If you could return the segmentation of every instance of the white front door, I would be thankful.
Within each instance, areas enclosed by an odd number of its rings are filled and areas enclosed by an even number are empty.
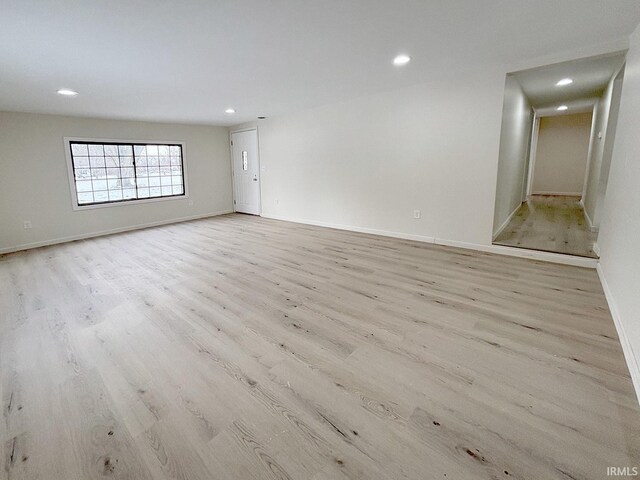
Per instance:
[[[232,133],[231,137],[232,145],[232,149],[234,185],[234,193],[235,211],[237,212],[260,215],[260,175],[257,139],[257,130],[250,130],[241,132]]]

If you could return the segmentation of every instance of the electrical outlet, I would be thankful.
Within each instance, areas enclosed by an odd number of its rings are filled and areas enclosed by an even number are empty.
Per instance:
[[[421,217],[421,211],[419,210],[414,210],[413,213],[413,218],[416,219],[420,219]]]
[[[32,224],[30,220],[25,220],[23,224],[24,229],[32,229]]]

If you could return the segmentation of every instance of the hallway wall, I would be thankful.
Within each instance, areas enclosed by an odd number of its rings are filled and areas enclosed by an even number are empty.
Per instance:
[[[498,172],[493,228],[493,237],[497,234],[509,220],[513,212],[518,209],[522,202],[525,183],[525,175],[528,168],[528,158],[533,120],[533,113],[532,108],[518,81],[509,74],[506,78],[499,151]]]
[[[620,336],[632,377],[636,388],[636,392],[640,393],[640,297],[639,293],[640,272],[640,208],[640,26],[632,36],[628,54],[620,106],[620,111],[613,151],[607,194],[604,204],[600,233],[598,241],[601,253],[601,262],[598,268]]]
[[[592,119],[592,112],[585,113],[545,117],[541,118],[538,139],[535,168],[533,178],[533,194],[539,194],[582,195],[586,170]]]
[[[604,93],[595,107],[595,127],[591,142],[588,175],[585,185],[585,193],[583,201],[588,221],[591,227],[598,228],[600,224],[601,211],[603,207],[612,157],[617,121],[619,113],[621,91],[622,87],[622,72],[612,77]],[[602,138],[598,138],[598,133],[602,133]]]

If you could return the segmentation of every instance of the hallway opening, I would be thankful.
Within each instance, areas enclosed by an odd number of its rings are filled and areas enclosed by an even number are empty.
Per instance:
[[[605,199],[608,172],[613,148],[624,69],[625,52],[616,53],[576,60],[508,74],[506,80],[494,218],[493,243],[499,245],[594,258],[598,258],[597,236],[600,222],[600,212]]]

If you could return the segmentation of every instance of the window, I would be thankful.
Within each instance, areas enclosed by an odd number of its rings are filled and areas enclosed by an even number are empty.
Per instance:
[[[158,144],[114,142],[93,142],[69,140],[71,162],[77,205],[84,206],[168,197],[185,196],[185,189],[182,144]]]

